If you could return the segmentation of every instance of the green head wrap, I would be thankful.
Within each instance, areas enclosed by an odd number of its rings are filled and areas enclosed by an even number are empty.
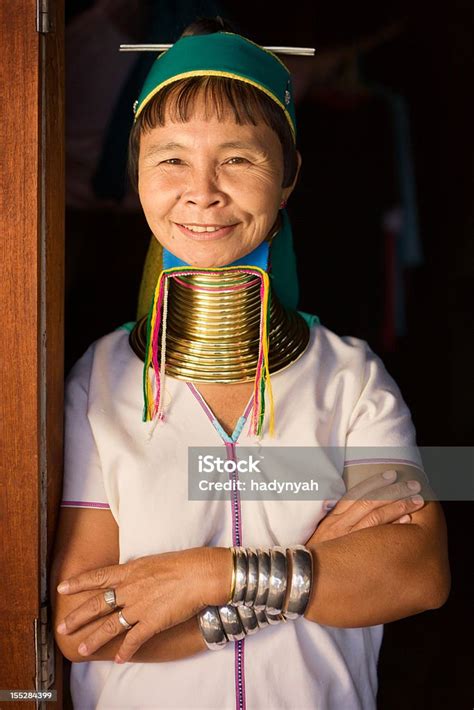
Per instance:
[[[253,85],[267,95],[281,108],[289,123],[294,140],[296,135],[296,124],[290,72],[276,55],[240,35],[226,32],[217,32],[212,34],[189,36],[179,39],[173,46],[158,57],[148,74],[134,108],[136,119],[147,104],[159,91],[168,85],[182,79],[207,76],[225,77],[238,80]]]

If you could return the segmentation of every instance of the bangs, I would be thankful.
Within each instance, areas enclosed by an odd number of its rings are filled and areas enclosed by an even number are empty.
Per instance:
[[[245,82],[225,77],[207,76],[200,76],[179,80],[163,88],[144,108],[140,116],[142,129],[146,131],[158,126],[164,126],[167,119],[176,122],[187,122],[193,118],[198,98],[203,98],[205,120],[215,117],[221,122],[232,112],[236,123],[242,125],[247,124],[256,125],[262,121],[273,128],[275,111],[282,113],[278,106],[260,90]]]
[[[276,102],[259,89],[243,81],[219,76],[198,76],[179,80],[164,87],[147,103],[132,126],[129,138],[128,157],[128,174],[133,188],[138,191],[138,165],[141,134],[149,131],[158,126],[165,126],[167,120],[186,123],[194,117],[198,98],[204,97],[199,107],[204,106],[205,121],[215,116],[219,121],[223,121],[231,114],[238,125],[256,125],[266,123],[277,135],[283,148],[284,168],[283,187],[291,185],[297,173],[298,162],[296,149],[292,132],[286,116]]]

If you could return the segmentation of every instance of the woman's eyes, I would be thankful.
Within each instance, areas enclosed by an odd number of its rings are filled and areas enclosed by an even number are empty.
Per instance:
[[[233,157],[227,161],[226,160],[227,164],[234,164],[232,165],[240,164],[244,164],[249,162],[246,158],[240,157]]]
[[[239,156],[235,156],[225,161],[224,160],[224,164],[233,165],[247,164],[250,161],[247,159]],[[163,161],[162,160],[162,164],[169,165],[183,165],[185,164],[183,160],[176,158],[167,159]]]

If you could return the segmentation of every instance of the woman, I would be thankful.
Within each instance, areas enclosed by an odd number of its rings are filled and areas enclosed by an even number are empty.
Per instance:
[[[70,373],[66,393],[66,451],[63,500],[52,579],[54,613],[57,644],[72,662],[71,691],[76,708],[374,708],[377,686],[376,667],[384,623],[444,604],[449,588],[445,524],[439,504],[412,494],[426,490],[410,414],[395,383],[365,341],[332,333],[313,316],[296,311],[297,288],[289,222],[284,208],[296,181],[301,160],[295,146],[295,120],[290,76],[279,58],[219,25],[195,26],[154,64],[137,102],[130,144],[140,200],[152,232],[162,247],[161,270],[147,318],[109,334],[92,344]],[[212,449],[237,466],[244,446],[269,458],[271,471],[280,475],[288,469],[285,453],[297,446],[327,453],[324,465],[305,459],[334,505],[330,514],[321,499],[244,498],[235,469],[228,474],[232,487],[223,500],[189,495],[195,470],[188,467],[188,452]],[[404,447],[404,458],[368,458],[355,447]],[[290,463],[292,477],[299,464]]]

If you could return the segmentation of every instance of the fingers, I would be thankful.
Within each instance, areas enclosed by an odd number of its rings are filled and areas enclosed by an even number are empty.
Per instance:
[[[72,633],[86,624],[96,619],[110,614],[112,610],[105,600],[104,593],[100,593],[91,597],[85,602],[70,613],[58,624],[57,629],[58,633],[63,634]],[[117,607],[124,606],[127,602],[123,591],[116,590],[116,601]]]
[[[398,474],[395,470],[376,474],[354,486],[338,501],[327,501],[325,505],[326,510],[330,510],[327,517],[332,518],[332,527],[343,528],[346,533],[356,529],[394,522],[402,518],[405,514],[413,512],[423,506],[424,502],[423,498],[417,495],[421,488],[419,481],[415,480],[394,482]],[[328,503],[333,505],[333,510]]]
[[[420,506],[423,500],[420,496],[414,495],[415,491],[420,490],[420,485],[418,481],[401,481],[397,483],[372,492],[367,499],[359,499],[354,501],[344,514],[344,523],[352,529],[364,519],[371,521],[380,521],[388,512],[383,510],[384,507],[388,508],[392,505],[391,501],[395,501],[394,505],[391,509],[400,511],[396,516],[397,519],[407,512],[406,507],[406,500],[411,498],[411,503]],[[338,505],[331,514],[338,515]],[[372,524],[384,524],[381,522],[372,522]],[[410,510],[417,509],[412,506]],[[392,518],[389,522],[391,522],[396,518]]]
[[[351,527],[351,532],[357,530],[386,524],[396,522],[403,523],[411,521],[411,513],[419,509],[423,506],[424,502],[422,496],[416,495],[396,501],[387,505],[383,505],[372,510],[360,521]]]
[[[112,566],[100,567],[89,571],[63,581],[57,586],[57,592],[64,594],[71,594],[92,589],[113,587],[125,580],[125,565],[110,565]]]
[[[91,655],[118,635],[134,631],[134,638],[140,638],[140,629],[136,630],[138,626],[142,625],[146,628],[146,624],[136,624],[131,630],[127,632],[124,626],[120,623],[118,612],[114,612],[105,617],[104,622],[98,627],[88,636],[84,640],[78,647],[78,652],[83,656]],[[133,613],[133,607],[129,607],[123,615],[127,622],[132,625],[136,623],[136,619]],[[142,640],[138,647],[144,642]]]
[[[125,636],[124,641],[116,655],[115,662],[122,663],[129,661],[140,647],[147,641],[154,636],[156,632],[143,621],[136,624]]]
[[[348,510],[354,503],[356,499],[360,499],[366,497],[370,498],[374,497],[376,491],[380,489],[385,489],[397,479],[397,473],[394,469],[382,473],[378,473],[362,481],[348,490],[339,500],[337,504],[337,514],[341,514]]]
[[[102,625],[95,630],[79,645],[78,652],[83,656],[89,656],[95,653],[112,639],[122,634],[125,634],[124,640],[115,657],[115,663],[124,663],[130,660],[142,645],[155,635],[158,631],[145,621],[136,621],[136,616],[133,612],[133,607],[129,607],[121,613],[127,622],[132,625],[132,629],[128,630],[120,623],[118,613],[109,614]]]

